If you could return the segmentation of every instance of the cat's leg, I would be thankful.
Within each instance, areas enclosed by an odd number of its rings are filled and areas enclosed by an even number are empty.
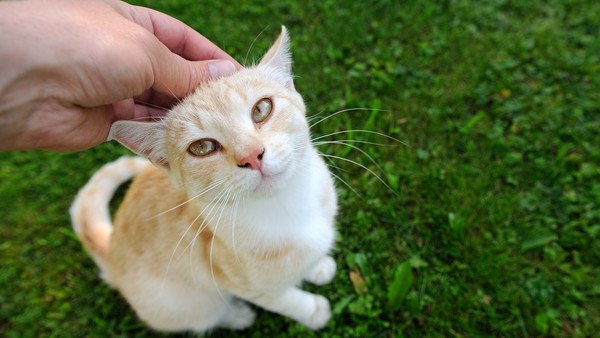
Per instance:
[[[227,307],[226,303],[211,302],[210,307],[200,303],[201,300],[191,300],[174,297],[169,299],[164,298],[143,307],[138,306],[141,303],[132,303],[133,306],[138,316],[154,329],[161,331],[174,332],[186,331],[190,330],[197,333],[203,333],[221,325],[220,324],[227,315]]]
[[[119,289],[134,309],[138,316],[155,330],[171,332],[190,331],[198,333],[203,333],[219,326],[229,316],[228,312],[235,301],[231,295],[222,292],[218,293],[208,282],[201,286],[189,284],[185,281],[174,278],[167,280],[144,274],[136,274],[127,279],[120,280]]]
[[[278,294],[265,293],[261,294],[254,294],[238,295],[249,301],[270,311],[289,317],[314,330],[323,328],[327,323],[331,317],[330,305],[328,300],[323,296],[310,293],[295,287],[291,287]]]
[[[228,304],[228,309],[218,326],[225,328],[237,330],[241,330],[245,329],[249,327],[254,323],[256,316],[255,312],[251,308],[250,306],[243,301],[239,300],[234,300]]]
[[[305,280],[311,283],[318,285],[323,285],[328,283],[334,278],[336,270],[336,263],[334,259],[330,256],[324,256],[309,272],[307,276],[305,276]]]

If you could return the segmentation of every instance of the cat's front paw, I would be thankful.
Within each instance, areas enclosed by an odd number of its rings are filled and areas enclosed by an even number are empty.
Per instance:
[[[319,285],[323,285],[328,283],[334,278],[336,270],[336,263],[334,259],[330,256],[326,256],[320,260],[315,267],[311,270],[309,274],[306,278],[306,280],[314,284]]]
[[[256,315],[249,305],[242,301],[237,300],[230,304],[230,308],[225,317],[221,322],[219,326],[235,330],[242,330],[247,328],[251,326],[255,321]]]
[[[331,316],[330,304],[328,300],[324,297],[319,295],[314,295],[314,299],[315,305],[314,309],[308,320],[303,323],[308,327],[313,330],[318,330],[326,326],[327,322],[330,320]]]

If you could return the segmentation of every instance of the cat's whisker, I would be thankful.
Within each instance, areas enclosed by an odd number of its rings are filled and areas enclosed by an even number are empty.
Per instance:
[[[168,117],[164,116],[143,116],[145,117],[140,117],[131,119],[131,121],[143,121],[147,120],[152,122],[156,122],[165,120]]]
[[[226,207],[226,203],[223,203],[219,216],[215,224],[215,227],[213,231],[213,235],[211,241],[210,249],[209,254],[209,262],[212,279],[218,293],[224,302],[227,302],[221,292],[214,274],[213,256],[214,242],[216,234],[218,230],[223,212]],[[233,186],[230,186],[225,197],[224,201],[227,201],[232,190],[233,190]]]
[[[172,90],[164,83],[162,83],[168,91],[169,91],[173,98],[175,98],[178,103],[181,104],[182,102],[182,100],[176,96]]]
[[[169,259],[164,275],[160,290],[163,290],[165,284],[170,270],[171,265],[177,250],[183,240],[188,232],[196,222],[202,215],[201,211],[194,219],[187,228],[183,235],[181,236],[174,249]]]
[[[178,241],[171,255],[168,263],[166,268],[165,275],[163,281],[163,286],[166,281],[170,267],[177,250],[181,244],[183,240],[189,231],[196,222],[202,215],[204,211],[204,208],[196,217],[186,229]],[[224,179],[223,179],[213,184],[211,190],[225,181]],[[196,196],[196,197],[203,193],[207,191],[206,188],[205,190]],[[175,207],[176,208],[180,206],[184,204],[181,204]],[[185,203],[189,202],[191,199],[185,202]],[[171,210],[166,211],[167,212]],[[209,187],[211,186],[210,184]]]
[[[373,142],[361,140],[347,139],[337,139],[334,141],[353,143],[358,143],[371,145],[387,147],[394,147],[397,145],[393,144],[388,144]],[[318,146],[331,143],[333,141],[315,141],[317,142],[312,142],[313,145]]]
[[[330,174],[335,178],[340,181],[347,187],[359,196],[362,197],[353,187],[338,175],[336,174],[331,170],[330,169]],[[324,157],[326,164],[329,168],[333,168],[337,170],[345,172],[349,172],[349,171],[338,166],[334,164],[332,160],[328,158]],[[323,156],[323,154],[319,152],[320,155]]]
[[[147,220],[155,218],[165,214],[178,208],[190,202],[195,199],[212,190],[219,185],[225,181],[225,178],[220,180],[212,183],[195,196],[175,206],[156,215],[146,219],[144,220]]]
[[[235,231],[236,221],[238,217],[238,209],[241,199],[245,200],[245,194],[240,194],[236,196],[236,201],[234,210],[233,214],[233,218],[231,226],[232,244],[232,248],[235,256],[238,263],[240,262],[239,257],[237,250],[235,236]]]
[[[333,168],[339,171],[346,172],[344,173],[349,173],[350,171],[346,169],[340,167],[334,164],[333,160],[328,158],[326,158],[326,163],[328,167]]]
[[[262,29],[260,33],[256,36],[250,45],[244,58],[243,65],[245,66],[250,52],[253,46],[257,40],[264,32],[264,31],[270,27],[270,25],[267,25],[266,27]]]
[[[404,145],[409,146],[407,143],[402,141],[398,139],[383,133],[369,130],[359,129],[353,129],[351,130],[344,130],[335,132],[320,136],[317,137],[312,139],[313,142],[327,137],[343,134],[356,133],[363,133],[377,135],[394,141]]]
[[[327,141],[326,144],[337,144],[346,146],[356,150],[360,152],[368,158],[373,164],[377,166],[377,167],[380,171],[385,172],[381,166],[366,152],[362,149],[347,142],[339,141]]]
[[[310,124],[310,122],[314,121],[316,119],[324,117],[321,115],[314,115],[316,116],[308,117],[306,118],[306,122]]]
[[[348,162],[358,166],[366,170],[374,176],[383,184],[393,193],[398,196],[398,193],[393,189],[378,175],[372,170],[362,164],[359,163],[353,160],[352,160],[338,156],[333,155],[325,154],[322,153],[321,155],[328,158],[332,158]]]
[[[205,216],[195,235],[190,242],[184,249],[184,251],[194,245],[198,237],[208,226],[212,220],[214,216],[212,213],[216,206],[220,204],[222,199],[226,193],[228,187],[218,193],[203,209],[201,213]],[[210,209],[205,213],[206,209],[210,207]]]
[[[354,188],[339,176],[336,174],[332,172],[330,172],[330,174],[340,181],[352,191],[360,197],[362,197]]]
[[[307,118],[307,123],[309,123],[309,124],[313,121],[319,118],[321,118],[324,116],[322,115],[315,115],[315,116],[311,118]]]
[[[190,271],[194,271],[193,268],[193,252],[196,241],[198,237],[210,223],[212,220],[212,212],[216,206],[219,202],[221,197],[225,194],[226,189],[221,191],[205,206],[201,212],[203,216],[203,220],[195,234],[188,244],[183,250],[184,253],[189,247],[189,253]],[[205,213],[206,209],[210,207],[207,213]]]
[[[331,114],[325,117],[310,125],[311,130],[314,126],[315,126],[337,115],[345,112],[364,111],[372,111],[385,112],[389,112],[389,110],[378,109],[374,108],[363,108],[357,107],[355,108],[349,108],[338,111]]]
[[[200,217],[204,214],[204,212],[208,206],[211,204],[209,203],[194,219],[186,229],[178,241],[170,257],[165,274],[165,276],[162,282],[166,281],[170,268],[176,253],[183,240],[189,231]],[[189,246],[189,245],[184,248],[182,252],[186,252],[185,251]],[[203,222],[200,226],[201,228],[204,223],[204,219]],[[195,236],[194,239],[196,238]]]
[[[228,190],[227,188],[220,192],[218,196],[213,199],[209,205],[212,205],[211,209],[207,213],[195,236],[188,245],[189,249],[190,247],[189,254],[189,258],[190,270],[193,276],[195,276],[194,271],[195,271],[193,261],[194,263],[193,254],[197,238],[212,222],[216,214],[217,213],[213,214],[213,210],[218,206],[223,206],[222,200],[225,196]],[[204,214],[204,210],[202,213]]]
[[[155,108],[160,110],[167,111],[167,113],[170,109],[160,106],[146,102],[136,102],[136,104],[149,107]]]
[[[319,118],[323,118],[323,116],[321,114],[325,111],[324,109],[313,115],[307,116],[306,119],[307,123],[310,124],[310,122],[314,120]]]
[[[238,216],[238,209],[240,201],[245,195],[245,194],[234,193],[234,206],[233,210],[235,210],[230,214],[232,215],[232,219],[230,220],[232,236],[232,242],[231,246],[237,263],[241,264],[237,250],[236,244],[235,241],[235,233],[234,231],[236,223]],[[228,301],[228,305],[229,307],[229,303]],[[231,207],[230,210],[232,210]]]

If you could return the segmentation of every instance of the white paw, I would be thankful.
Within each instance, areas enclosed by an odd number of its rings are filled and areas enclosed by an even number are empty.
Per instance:
[[[312,313],[306,322],[302,323],[308,327],[313,330],[317,330],[325,327],[327,323],[331,317],[330,304],[328,300],[324,297],[319,295],[314,295],[315,307]]]
[[[249,305],[242,301],[235,301],[230,304],[230,308],[219,326],[235,330],[242,330],[247,328],[251,326],[255,321],[256,315]]]
[[[323,285],[328,283],[334,278],[336,270],[336,263],[334,259],[330,256],[326,256],[320,260],[307,277],[306,280],[314,284],[319,285]]]

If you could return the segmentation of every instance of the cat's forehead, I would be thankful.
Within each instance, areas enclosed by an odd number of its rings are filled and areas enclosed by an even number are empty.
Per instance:
[[[218,80],[205,83],[198,87],[195,92],[187,97],[177,106],[172,111],[169,115],[176,121],[183,117],[190,118],[199,118],[203,120],[210,119],[211,117],[221,119],[228,116],[236,115],[237,110],[248,110],[260,99],[266,97],[289,97],[289,90],[280,84],[276,77],[277,73],[272,73],[268,68],[260,67],[243,69],[232,75]]]
[[[267,92],[279,93],[285,90],[268,72],[253,68],[251,69],[244,69],[231,76],[203,84],[189,97],[185,100],[203,107],[212,108],[216,106],[224,106],[239,103],[240,99],[245,102],[249,100],[253,100],[258,95],[263,95]]]

